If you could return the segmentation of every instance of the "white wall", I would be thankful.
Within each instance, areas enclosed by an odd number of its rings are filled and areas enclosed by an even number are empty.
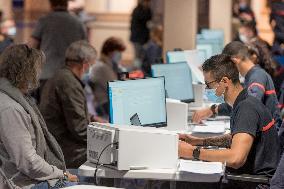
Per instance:
[[[104,41],[109,37],[112,36],[120,37],[125,42],[127,49],[123,55],[123,59],[129,62],[134,58],[134,52],[133,47],[129,40],[130,32],[130,19],[132,11],[137,4],[137,0],[86,0],[86,11],[93,14],[97,16],[97,20],[91,24],[91,30],[90,34],[91,42],[98,51],[100,51]]]
[[[225,44],[229,43],[232,39],[232,0],[210,0],[209,7],[209,25],[211,29],[222,29],[224,32],[225,37],[224,40]]]
[[[86,9],[88,12],[105,13],[130,13],[137,3],[137,0],[86,0]]]
[[[164,17],[164,55],[167,50],[172,50],[175,48],[181,48],[185,50],[190,50],[195,48],[195,41],[197,30],[197,0],[165,0]]]

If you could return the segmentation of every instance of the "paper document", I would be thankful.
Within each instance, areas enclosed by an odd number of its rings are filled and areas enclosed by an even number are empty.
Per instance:
[[[184,160],[180,160],[179,169],[179,171],[183,172],[187,172],[201,174],[221,174],[224,172],[223,169],[223,164],[220,162],[206,162],[200,161]]]
[[[225,125],[215,126],[217,125],[211,125],[209,126],[194,126],[193,130],[192,128],[192,133],[215,133],[213,134],[218,133],[224,133],[225,131]]]
[[[208,126],[223,127],[225,127],[225,129],[230,129],[230,121],[204,121],[203,123]]]

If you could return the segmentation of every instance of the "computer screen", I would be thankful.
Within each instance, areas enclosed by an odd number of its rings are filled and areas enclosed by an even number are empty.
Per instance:
[[[192,75],[189,67],[186,62],[182,62],[184,63],[166,64],[158,64],[152,65],[151,70],[152,68],[152,76],[155,77],[164,76],[165,78],[165,86],[168,98],[169,97],[170,98],[179,100],[192,102],[194,100],[194,96],[192,82]]]
[[[207,54],[206,50],[202,49],[203,50],[198,50],[198,55],[199,61],[201,65],[207,60]]]
[[[220,54],[222,52],[223,48],[223,46],[221,42],[217,39],[210,39],[198,38],[196,44],[197,42],[197,48],[200,45],[211,45],[212,47],[212,55]]]
[[[116,81],[108,82],[109,110],[110,119],[110,123],[116,124],[127,125],[131,125],[131,119],[133,119],[133,116],[138,116],[142,126],[166,126],[166,110],[165,77],[159,77],[157,78],[150,78],[134,80]]]
[[[203,29],[202,28],[201,33],[205,39],[219,39],[223,44],[224,42],[224,31],[220,29]]]
[[[196,47],[199,51],[204,51],[206,56],[205,59],[209,59],[213,54],[213,46],[210,44],[197,44]]]
[[[183,62],[187,61],[186,57],[184,53],[184,51],[168,51],[166,54],[167,63],[172,63]]]

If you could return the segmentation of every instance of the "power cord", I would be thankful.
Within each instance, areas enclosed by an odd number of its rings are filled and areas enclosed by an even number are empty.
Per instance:
[[[114,142],[116,143],[111,143],[105,146],[101,152],[97,160],[95,169],[94,178],[94,185],[98,185],[97,178],[97,173],[99,166],[102,167],[100,166],[110,165],[114,165],[112,164],[100,164],[99,162],[102,155],[105,150],[112,145],[118,145],[118,142]]]

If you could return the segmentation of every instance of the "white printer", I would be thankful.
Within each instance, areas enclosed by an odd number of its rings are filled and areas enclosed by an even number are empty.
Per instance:
[[[100,155],[99,164],[110,166],[119,170],[144,169],[164,169],[162,168],[176,169],[178,162],[178,134],[161,129],[136,126],[122,126],[105,123],[89,123],[87,134],[87,159],[91,162],[96,164]]]

